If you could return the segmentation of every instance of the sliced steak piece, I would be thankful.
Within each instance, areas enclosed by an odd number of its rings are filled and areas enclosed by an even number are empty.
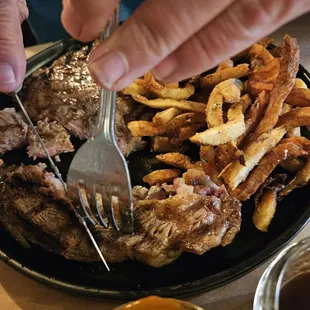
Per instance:
[[[225,246],[230,243],[239,231],[241,222],[240,201],[230,197],[225,190],[221,190],[221,197],[200,195],[195,193],[187,194],[178,194],[165,198],[160,186],[149,190],[137,186],[134,191],[136,199],[134,204],[135,230],[135,235],[116,235],[112,230],[103,228],[98,225],[92,228],[100,247],[108,262],[120,262],[128,258],[134,259],[155,267],[160,267],[170,263],[176,259],[184,252],[201,254],[219,245]],[[74,214],[70,200],[66,197],[60,183],[52,174],[45,171],[42,164],[37,166],[22,166],[18,169],[5,175],[1,186],[0,209],[0,219],[11,232],[19,239],[23,238],[44,248],[49,251],[60,254],[69,259],[84,261],[98,261],[99,258],[87,236]],[[156,200],[159,192],[161,200]],[[139,200],[140,196],[144,200]]]
[[[20,115],[16,112],[14,108],[6,108],[0,111],[0,155],[1,155],[8,151],[20,148],[26,144],[26,139],[28,128],[27,124],[23,120]]]
[[[56,121],[50,122],[45,120],[43,121],[38,121],[36,128],[45,145],[48,152],[50,156],[55,156],[62,153],[71,152],[75,150],[70,140],[70,136],[62,125],[58,124]],[[42,158],[46,157],[45,153],[35,134],[30,127],[27,137],[28,143],[28,155],[35,158],[37,157]]]
[[[36,122],[47,118],[51,121],[56,121],[66,129],[69,133],[82,139],[90,138],[95,123],[97,114],[100,88],[94,81],[91,76],[88,67],[88,57],[90,49],[84,46],[81,50],[74,52],[70,52],[59,58],[49,67],[37,70],[25,83],[24,100],[25,106],[32,119]],[[140,106],[129,97],[118,96],[117,102],[116,121],[116,132],[117,140],[121,149],[125,156],[134,151],[142,148],[146,145],[141,138],[133,137],[127,128],[126,124],[134,113],[134,109],[141,110]]]

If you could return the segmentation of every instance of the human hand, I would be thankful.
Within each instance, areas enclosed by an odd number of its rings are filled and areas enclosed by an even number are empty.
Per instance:
[[[22,21],[28,17],[28,11],[25,0],[0,0],[0,92],[14,92],[22,83],[24,78],[26,67],[26,62],[21,26]]]
[[[285,23],[310,10],[310,0],[190,0],[167,0],[163,1],[155,0],[146,0],[123,25],[119,27],[113,35],[92,52],[89,60],[91,73],[97,82],[104,87],[115,90],[120,90],[145,73],[150,70],[157,79],[167,82],[176,82],[198,74],[213,67],[225,59],[229,58],[276,29]],[[64,10],[62,18],[64,25],[72,36],[83,41],[89,41],[98,36],[108,18],[111,14],[118,1],[114,0],[93,0],[85,2],[84,0],[64,0]]]

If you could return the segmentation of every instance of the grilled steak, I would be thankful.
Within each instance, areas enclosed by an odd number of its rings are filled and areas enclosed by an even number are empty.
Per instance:
[[[70,136],[61,124],[60,126],[56,121],[53,122],[49,122],[46,120],[42,121],[38,121],[36,128],[40,136],[44,142],[46,148],[50,156],[55,156],[61,153],[74,151],[73,145],[70,140]],[[43,149],[38,141],[36,136],[31,127],[28,132],[27,138],[28,144],[28,155],[35,158],[37,157],[41,158],[45,158],[46,156]]]
[[[36,122],[47,119],[50,121],[56,121],[66,129],[69,133],[82,139],[90,138],[96,119],[99,96],[99,86],[96,85],[91,76],[88,69],[88,56],[91,49],[88,47],[84,47],[77,51],[68,53],[58,59],[49,67],[37,70],[25,83],[24,100],[25,106],[32,119]],[[116,135],[121,149],[125,156],[131,152],[142,148],[146,144],[139,138],[134,138],[127,129],[125,120],[133,111],[137,106],[132,100],[126,97],[118,96],[117,102],[116,121]]]
[[[128,235],[116,236],[112,230],[103,228],[98,225],[92,228],[102,251],[108,262],[120,262],[128,258],[135,259],[155,267],[163,266],[175,260],[183,252],[189,252],[201,254],[212,248],[220,245],[225,246],[231,242],[240,229],[241,218],[239,201],[228,196],[224,188],[219,188],[206,176],[195,170],[190,170],[184,178],[176,179],[169,195],[162,185],[148,189],[141,187],[134,188],[135,199],[134,210],[136,227],[134,235]],[[58,180],[54,178],[53,174],[45,171],[45,166],[41,164],[34,166],[22,166],[14,171],[6,173],[3,178],[0,201],[0,219],[9,230],[19,239],[24,238],[54,253],[60,254],[69,259],[84,261],[95,261],[99,259],[90,242],[87,235],[78,222],[73,211],[71,202],[66,196]],[[181,183],[187,186],[187,191],[182,194],[182,190],[178,191]],[[186,193],[192,190],[190,194]]]
[[[22,147],[26,144],[26,138],[28,127],[14,108],[7,108],[0,111],[0,155],[1,155],[8,151]]]

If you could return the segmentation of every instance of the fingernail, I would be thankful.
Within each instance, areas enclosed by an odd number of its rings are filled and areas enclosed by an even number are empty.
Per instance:
[[[6,63],[0,63],[0,84],[8,84],[16,82],[15,75],[14,71],[10,64]]]
[[[102,85],[107,88],[111,88],[128,70],[128,62],[126,58],[122,53],[118,52],[108,52],[107,54],[91,63],[90,66],[91,73],[93,74],[95,79]]]

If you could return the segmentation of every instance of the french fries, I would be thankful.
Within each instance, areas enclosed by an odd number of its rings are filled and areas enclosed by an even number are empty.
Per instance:
[[[245,166],[241,165],[238,161],[235,161],[228,166],[221,174],[230,191],[232,191],[242,182],[246,179],[248,175],[259,162],[265,154],[271,150],[282,139],[286,132],[286,130],[282,127],[273,129],[270,133],[266,133],[262,135],[254,142],[248,145],[243,151],[245,158],[246,163]]]
[[[153,151],[158,152],[156,159],[173,168],[154,171],[142,179],[151,186],[171,181],[179,175],[181,171],[193,169],[203,170],[216,184],[225,186],[230,194],[243,202],[255,196],[255,211],[253,215],[253,222],[260,231],[267,231],[276,210],[277,199],[287,195],[296,188],[310,183],[310,140],[301,136],[300,126],[310,126],[310,91],[303,80],[296,78],[299,62],[299,50],[296,40],[285,35],[283,45],[268,51],[267,46],[272,42],[268,39],[262,40],[231,59],[226,60],[219,64],[214,73],[194,77],[179,84],[165,84],[158,81],[149,72],[122,91],[125,95],[130,95],[137,103],[155,109],[147,118],[141,113],[135,119],[127,124],[132,136],[143,137],[151,137]],[[190,157],[183,154],[187,151],[191,152],[197,148],[188,141],[199,145],[200,161],[193,161]],[[279,165],[294,176],[285,188],[286,174],[275,174],[274,169]]]
[[[296,108],[282,115],[279,119],[276,126],[279,127],[279,126],[283,126],[288,130],[294,129],[294,128],[302,126],[310,126],[310,107],[306,107],[302,108]]]
[[[153,118],[152,123],[153,121],[154,126],[159,127],[165,126],[170,120],[176,116],[182,114],[182,110],[180,110],[176,108],[169,108],[167,109],[157,113]]]
[[[300,170],[291,182],[286,186],[284,190],[279,193],[279,197],[280,195],[282,197],[287,195],[292,192],[296,188],[304,186],[308,184],[310,180],[310,161],[308,158],[308,160],[306,163]]]
[[[247,64],[240,64],[235,67],[229,68],[224,69],[214,73],[205,76],[200,79],[200,84],[202,88],[208,88],[213,87],[220,83],[221,82],[229,79],[234,78],[238,79],[247,75],[248,75],[249,71],[249,65]]]
[[[171,87],[171,85],[167,85],[159,83],[152,75],[150,72],[145,75],[145,83],[144,87],[152,93],[156,95],[157,97],[166,99],[185,100],[186,100],[194,94],[195,90],[194,86],[192,84],[188,83],[182,88],[178,87]]]
[[[228,122],[224,124],[211,128],[210,128],[203,132],[196,134],[190,138],[190,141],[197,144],[207,144],[215,146],[225,143],[231,140],[234,140],[240,136],[245,132],[245,127],[244,116],[242,112],[242,104],[237,104],[237,105],[229,109],[227,117],[228,118]]]
[[[204,145],[200,145],[200,158],[204,172],[211,177],[212,181],[218,185],[222,185],[222,181],[218,178],[219,172],[216,162],[214,147],[209,145],[208,146]]]
[[[163,170],[158,170],[154,171],[143,177],[143,181],[151,186],[159,184],[167,183],[171,183],[173,180],[179,176],[181,172],[179,170],[175,169],[161,169]]]
[[[257,127],[252,135],[249,140],[251,142],[255,141],[259,137],[270,130],[275,126],[277,122],[283,106],[284,101],[292,89],[294,85],[295,78],[298,70],[299,62],[299,50],[297,40],[293,39],[286,35],[284,38],[284,43],[281,47],[280,72],[276,81],[274,87],[270,92],[270,99],[263,118]]]
[[[286,103],[287,103],[293,106],[302,107],[309,107],[310,105],[310,89],[300,88],[293,88],[289,94],[286,99]]]
[[[266,189],[261,198],[261,201],[256,205],[254,214],[253,215],[253,220],[255,227],[259,230],[263,232],[267,232],[269,226],[274,216],[276,210],[277,200],[277,193],[275,189]]]
[[[164,99],[160,98],[152,100],[150,100],[145,97],[138,94],[135,94],[131,96],[134,100],[140,103],[155,109],[161,109],[176,108],[185,111],[190,111],[200,113],[204,113],[206,106],[205,104],[191,101],[180,101],[173,99]]]
[[[288,142],[286,143],[282,143],[276,146],[261,159],[258,166],[252,171],[248,178],[233,191],[232,195],[242,201],[248,200],[250,196],[254,194],[260,186],[268,177],[271,173],[281,161],[285,160],[289,157],[296,156],[306,156],[309,154],[297,145],[293,143]]]
[[[236,79],[230,79],[220,83],[215,87],[211,93],[207,104],[206,111],[206,121],[209,128],[215,127],[224,124],[223,117],[223,113],[222,108],[224,101],[230,103],[239,102],[242,88],[242,82]]]
[[[225,60],[219,64],[216,70],[216,72],[218,72],[228,68],[232,68],[234,65],[233,61],[230,59],[226,59],[228,60]]]
[[[156,160],[157,159],[162,162],[173,167],[186,170],[193,168],[193,163],[192,163],[190,158],[187,156],[183,154],[175,152],[173,153],[174,152],[170,153],[162,154],[156,156]]]

